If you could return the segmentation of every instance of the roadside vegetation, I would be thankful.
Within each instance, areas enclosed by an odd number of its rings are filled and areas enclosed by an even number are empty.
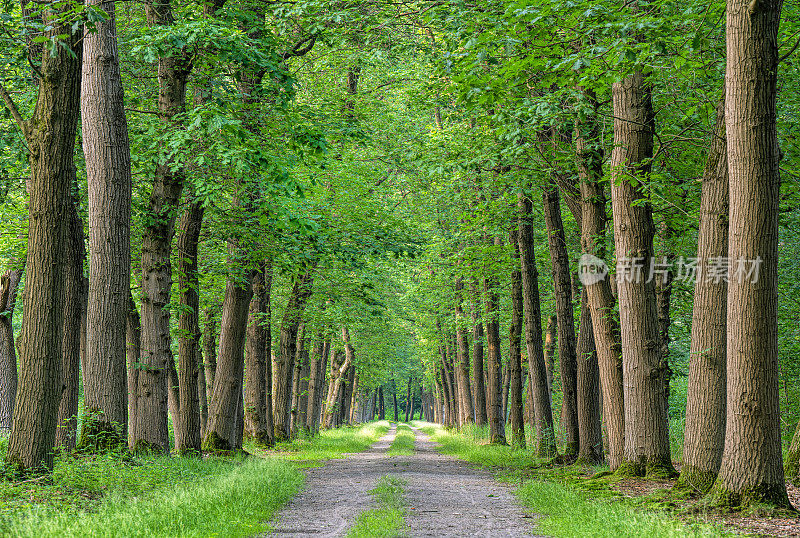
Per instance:
[[[680,536],[725,536],[734,534],[718,525],[681,512],[665,502],[664,490],[634,499],[625,497],[612,487],[621,479],[609,473],[607,466],[551,466],[548,460],[536,457],[534,449],[520,449],[505,445],[488,445],[488,429],[472,426],[460,432],[449,431],[435,424],[418,421],[413,424],[440,444],[440,452],[491,470],[501,479],[516,485],[515,491],[525,508],[542,517],[536,520],[537,533],[558,537],[595,537],[646,536],[650,538]]]
[[[396,435],[388,451],[388,456],[403,456],[412,455],[414,452],[414,444],[415,436],[410,426],[406,424],[398,424]]]
[[[209,456],[204,458],[155,455],[135,455],[122,450],[88,455],[57,455],[53,474],[26,481],[0,480],[0,536],[90,536],[94,537],[129,536],[208,536],[212,528],[215,535],[229,537],[248,536],[268,530],[271,516],[300,489],[304,481],[300,467],[364,450],[388,431],[389,422],[381,421],[362,425],[327,430],[312,438],[298,438],[269,450],[246,447],[254,456]],[[4,439],[0,444],[0,451],[5,452],[6,444]]]

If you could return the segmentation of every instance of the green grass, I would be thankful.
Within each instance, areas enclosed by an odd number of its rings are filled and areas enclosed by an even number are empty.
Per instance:
[[[403,456],[412,455],[414,452],[414,444],[415,436],[411,428],[406,424],[398,424],[396,436],[388,450],[387,454],[390,456]]]
[[[274,449],[265,450],[252,445],[246,444],[245,449],[252,453],[263,455],[277,455],[284,459],[314,464],[329,459],[343,458],[346,454],[364,451],[387,433],[390,427],[388,421],[379,421],[357,426],[347,426],[331,430],[322,431],[317,437],[300,437],[291,441],[278,443]]]
[[[230,537],[251,535],[268,529],[266,522],[279,507],[298,491],[303,481],[302,474],[287,461],[249,458],[241,463],[195,461],[194,465],[204,465],[213,472],[206,478],[195,475],[191,483],[184,483],[179,487],[167,482],[150,492],[131,497],[129,490],[108,494],[94,511],[74,511],[60,512],[52,508],[29,510],[2,522],[2,534],[23,537],[74,537],[181,536],[185,537],[214,535]],[[215,471],[214,466],[224,466],[225,472]]]
[[[279,445],[275,450],[249,450],[263,457],[211,457],[207,458],[133,455],[125,451],[91,455],[61,455],[56,458],[53,474],[38,479],[23,481],[0,480],[0,536],[248,536],[268,529],[266,523],[278,508],[300,489],[304,476],[297,470],[307,464],[364,450],[389,430],[388,421],[327,431],[312,439],[301,439]],[[0,437],[0,463],[5,451],[6,441]]]
[[[347,538],[390,538],[404,535],[401,530],[404,526],[405,506],[403,498],[403,486],[407,483],[398,477],[384,476],[379,479],[375,487],[371,492],[375,499],[378,507],[364,512],[358,515],[354,525],[347,534]]]
[[[537,459],[530,450],[515,449],[509,446],[488,445],[481,428],[466,428],[464,433],[449,432],[434,424],[416,422],[416,426],[441,444],[440,451],[477,465],[490,468],[503,479],[519,484],[517,493],[525,506],[533,512],[545,516],[537,521],[537,532],[556,537],[592,537],[643,536],[650,538],[681,536],[722,536],[727,534],[720,527],[704,523],[686,523],[676,519],[662,509],[667,505],[659,504],[663,499],[652,498],[626,499],[610,488],[617,478],[589,480],[585,477],[608,468],[600,466],[588,468],[580,466],[556,467],[546,466],[544,460]]]

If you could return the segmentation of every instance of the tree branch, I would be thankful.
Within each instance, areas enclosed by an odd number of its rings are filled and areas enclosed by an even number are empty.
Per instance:
[[[23,134],[23,135],[27,143],[28,135],[28,124],[23,118],[20,112],[4,85],[0,84],[0,96],[16,122]]]

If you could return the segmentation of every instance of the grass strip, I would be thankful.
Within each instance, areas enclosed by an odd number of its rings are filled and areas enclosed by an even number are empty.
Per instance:
[[[650,538],[694,536],[730,536],[736,534],[724,530],[719,526],[701,522],[682,522],[655,507],[648,507],[640,500],[628,500],[613,492],[608,481],[584,479],[587,468],[578,466],[560,467],[544,466],[545,460],[537,459],[532,451],[505,446],[488,445],[482,428],[467,428],[462,432],[449,432],[435,424],[415,421],[414,425],[441,445],[438,450],[473,464],[491,468],[495,473],[519,484],[516,493],[526,508],[545,517],[537,519],[537,532],[556,537],[633,537],[646,536]],[[590,469],[590,474],[608,468],[598,466]]]
[[[347,538],[389,538],[403,536],[402,530],[405,523],[405,504],[403,498],[403,486],[407,483],[399,478],[387,475],[378,480],[375,487],[370,492],[375,499],[378,507],[361,513],[357,517],[354,525],[347,534]]]
[[[57,513],[52,510],[33,510],[2,522],[1,534],[22,537],[87,537],[171,536],[194,537],[215,535],[228,537],[249,536],[269,529],[267,522],[278,508],[299,490],[303,480],[302,474],[290,463],[276,459],[268,460],[249,458],[228,472],[205,480],[199,477],[179,488],[167,485],[139,497],[131,498],[120,495],[108,495],[95,512]]]
[[[415,436],[410,426],[406,424],[398,424],[397,431],[395,438],[392,443],[387,452],[388,456],[404,456],[413,455],[414,451],[414,446]]]

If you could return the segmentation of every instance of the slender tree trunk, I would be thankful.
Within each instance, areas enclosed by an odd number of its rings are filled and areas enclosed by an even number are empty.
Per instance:
[[[398,413],[397,397],[396,392],[397,390],[396,383],[393,379],[393,400],[394,418],[394,422],[399,422]],[[442,368],[442,376],[444,376],[444,371]],[[444,384],[444,377],[442,377],[442,381]],[[449,402],[445,404],[449,406]]]
[[[459,394],[464,412],[462,424],[474,423],[475,410],[472,397],[472,390],[470,382],[469,353],[469,344],[466,324],[467,322],[463,307],[463,297],[464,287],[462,278],[457,278],[455,283],[456,295],[455,313],[456,319],[457,357],[457,365],[459,381]]]
[[[345,347],[344,358],[341,365],[335,364],[331,370],[331,381],[328,396],[328,404],[326,408],[325,428],[330,428],[333,422],[335,409],[334,410],[335,403],[339,400],[343,382],[345,381],[345,375],[352,364],[354,356],[354,352],[350,340],[348,329],[345,327],[342,328],[342,339]]]
[[[488,382],[487,386],[488,418],[490,433],[490,443],[495,444],[506,444],[505,427],[505,417],[502,406],[502,373],[501,346],[499,330],[499,320],[500,310],[496,279],[488,276],[484,281],[484,293],[486,304],[486,320],[485,324],[488,354]],[[501,245],[500,238],[495,238],[493,243],[496,247]]]
[[[133,417],[137,408],[137,392],[139,368],[137,368],[137,364],[140,358],[140,349],[141,335],[140,316],[129,289],[128,296],[128,305],[126,323],[126,338],[127,368],[128,376],[127,381],[129,417]],[[132,429],[129,428],[128,435],[128,444],[132,445]]]
[[[406,399],[405,422],[408,423],[410,419],[410,413],[412,405],[412,386],[413,378],[409,376],[408,382]]]
[[[108,15],[107,21],[96,23],[96,32],[87,33],[84,39],[84,48],[81,107],[83,143],[87,177],[90,268],[87,315],[87,353],[84,359],[84,411],[81,440],[82,444],[99,448],[125,442],[127,438],[126,357],[126,325],[130,279],[131,161],[123,89],[119,66],[114,2],[106,0],[89,0],[86,4],[100,6]]]
[[[13,329],[13,316],[19,285],[23,272],[22,268],[7,270],[0,278],[0,430],[11,432],[12,418],[17,387],[17,359]]]
[[[588,295],[584,287],[581,294],[580,325],[576,349],[577,363],[577,413],[579,437],[578,461],[584,464],[591,465],[601,464],[605,459],[604,455],[600,409],[600,377],[590,310],[588,304]]]
[[[81,340],[82,320],[86,313],[87,289],[83,269],[86,253],[84,243],[84,226],[78,214],[77,199],[69,216],[70,222],[69,242],[65,251],[66,265],[64,296],[64,314],[62,344],[62,389],[59,407],[55,446],[68,452],[75,448],[77,439],[77,420],[80,376],[79,372],[81,361]],[[124,388],[120,388],[124,402],[127,406],[127,401]]]
[[[52,29],[44,33],[46,38],[67,34],[63,47],[57,47],[55,54],[42,54],[37,102],[30,121],[23,120],[4,88],[1,97],[12,110],[30,149],[29,159],[31,174],[29,188],[28,245],[26,263],[26,282],[23,294],[23,319],[19,342],[19,380],[6,459],[9,466],[22,473],[51,468],[62,384],[62,346],[66,255],[71,222],[69,217],[73,202],[71,193],[76,174],[73,156],[79,111],[80,75],[82,47],[81,32],[71,33],[70,23],[59,23],[53,20]],[[54,8],[53,17],[59,16],[61,8]]]
[[[512,312],[509,339],[509,356],[508,360],[510,376],[509,401],[511,430],[512,428],[512,445],[525,449],[526,444],[523,411],[523,385],[521,355],[521,339],[524,305],[521,273],[519,269],[518,231],[514,230],[511,235],[511,242],[515,250],[514,269],[511,275]]]
[[[521,193],[518,195],[519,243],[525,316],[524,325],[528,356],[528,368],[535,422],[536,452],[541,457],[550,457],[556,455],[556,450],[552,410],[547,388],[547,381],[542,340],[540,301],[538,285],[538,271],[536,265],[531,217],[532,202]]]
[[[674,472],[671,461],[663,386],[664,373],[658,345],[658,322],[654,280],[647,275],[655,269],[653,248],[654,228],[651,205],[641,186],[649,175],[653,153],[654,122],[650,83],[639,70],[613,85],[614,133],[615,146],[611,161],[615,250],[619,256],[617,275],[623,363],[625,434],[623,464],[618,471],[625,475],[671,476]]]
[[[308,348],[304,346],[303,359],[303,366],[300,372],[300,381],[298,407],[296,423],[298,431],[306,428],[306,422],[309,397],[310,371],[311,370],[310,355]]]
[[[546,328],[544,344],[545,362],[547,377],[548,394],[552,405],[552,390],[554,378],[555,362],[555,354],[557,338],[556,339],[557,325],[557,315],[552,315],[548,317]]]
[[[280,336],[280,348],[276,363],[277,369],[274,373],[276,377],[276,391],[274,405],[274,423],[276,440],[283,440],[289,438],[290,432],[291,390],[297,343],[297,334],[303,312],[307,301],[312,293],[313,282],[312,273],[313,268],[308,268],[295,280],[282,322]]]
[[[608,437],[608,459],[611,470],[617,469],[622,462],[623,456],[625,428],[623,399],[622,356],[618,320],[615,314],[615,300],[612,291],[612,282],[607,273],[607,268],[603,259],[606,254],[605,242],[606,216],[606,197],[600,182],[603,174],[603,152],[599,140],[599,128],[597,120],[597,110],[599,105],[593,92],[584,89],[583,95],[592,111],[587,117],[580,116],[576,122],[576,145],[582,214],[581,246],[583,251],[580,270],[584,271],[596,267],[601,273],[582,273],[581,277],[586,287],[598,360],[602,391],[603,417]]]
[[[181,307],[179,315],[179,347],[178,352],[179,370],[178,374],[179,412],[178,426],[180,431],[175,431],[175,449],[178,454],[199,453],[201,446],[201,410],[198,381],[198,372],[202,370],[200,346],[201,333],[199,319],[199,282],[197,269],[199,236],[201,231],[204,212],[204,208],[201,202],[190,197],[187,208],[180,220],[177,244],[178,264],[179,298]]]
[[[146,223],[142,241],[141,256],[142,279],[141,284],[141,322],[142,332],[140,366],[137,378],[137,408],[130,425],[133,431],[130,437],[131,448],[165,452],[170,451],[167,420],[167,374],[172,360],[169,306],[172,286],[171,249],[177,207],[184,181],[184,171],[167,160],[156,165],[154,181],[148,205]],[[175,53],[158,59],[159,98],[158,105],[160,119],[170,129],[178,128],[175,118],[185,111],[186,85],[191,69],[191,62],[183,53]],[[158,3],[147,3],[145,7],[148,23],[159,28],[175,24],[170,0],[164,0]]]
[[[241,448],[241,435],[239,431],[239,423],[243,421],[243,409],[242,398],[244,363],[244,352],[248,311],[253,292],[249,280],[235,279],[230,276],[227,280],[221,321],[219,355],[213,388],[206,435],[202,444],[204,450],[235,450]],[[231,255],[238,250],[237,245],[229,247]]]
[[[564,454],[567,459],[576,458],[579,448],[579,439],[577,409],[577,367],[575,334],[571,284],[569,262],[559,199],[559,192],[555,185],[550,185],[543,193],[544,210],[553,275],[553,282],[555,295],[558,335],[558,349],[562,387],[561,430],[564,440]],[[548,379],[548,393],[552,389],[552,380]]]
[[[245,355],[245,376],[246,380],[244,398],[244,422],[245,436],[262,445],[268,445],[268,435],[266,429],[266,398],[267,386],[266,379],[267,355],[266,331],[264,325],[264,313],[266,309],[266,292],[264,284],[264,267],[252,272],[250,278],[253,294],[249,307]]]
[[[213,309],[209,307],[205,311],[205,317],[202,341],[206,386],[207,399],[210,407],[213,390],[213,386],[216,373],[217,363],[216,324]]]
[[[728,168],[725,123],[725,103],[723,98],[717,106],[715,127],[703,175],[698,236],[697,272],[695,284],[687,395],[686,421],[684,437],[683,464],[678,484],[694,491],[707,492],[712,486],[719,470],[724,446],[726,423],[726,346],[727,282],[723,279],[706,279],[704,270],[710,259],[728,258]]]
[[[322,386],[324,382],[324,374],[325,370],[322,369],[324,346],[324,336],[321,330],[318,335],[310,357],[310,361],[308,391],[308,398],[306,415],[305,428],[310,432],[314,432],[316,428],[316,421],[317,409],[320,399],[318,393],[321,393]]]
[[[266,434],[264,442],[267,446],[274,446],[275,442],[274,423],[274,409],[272,393],[273,381],[272,338],[271,324],[272,320],[271,311],[271,295],[274,269],[272,260],[268,260],[265,264],[263,271],[264,273],[264,289],[263,318],[261,321],[264,332],[264,357],[265,361],[264,396],[264,413],[263,422]]]
[[[296,346],[296,351],[293,370],[290,409],[290,437],[294,438],[297,434],[297,416],[299,404],[299,395],[301,383],[301,374],[303,366],[303,359],[308,357],[305,351],[305,324],[301,324],[298,330]]]
[[[486,394],[484,379],[484,368],[483,325],[481,321],[481,308],[482,300],[477,287],[474,283],[470,285],[473,298],[472,311],[473,337],[472,364],[472,375],[475,399],[474,398],[475,425],[482,426],[486,425],[488,421],[487,417]]]
[[[782,0],[729,0],[727,11],[726,121],[730,208],[729,257],[735,261],[728,287],[727,314],[727,424],[724,451],[718,476],[712,492],[722,504],[733,506],[761,503],[789,507],[782,464],[778,381],[777,298],[779,176],[779,150],[776,132],[776,109],[778,46],[777,38]],[[743,274],[755,264],[761,264],[758,276]]]

